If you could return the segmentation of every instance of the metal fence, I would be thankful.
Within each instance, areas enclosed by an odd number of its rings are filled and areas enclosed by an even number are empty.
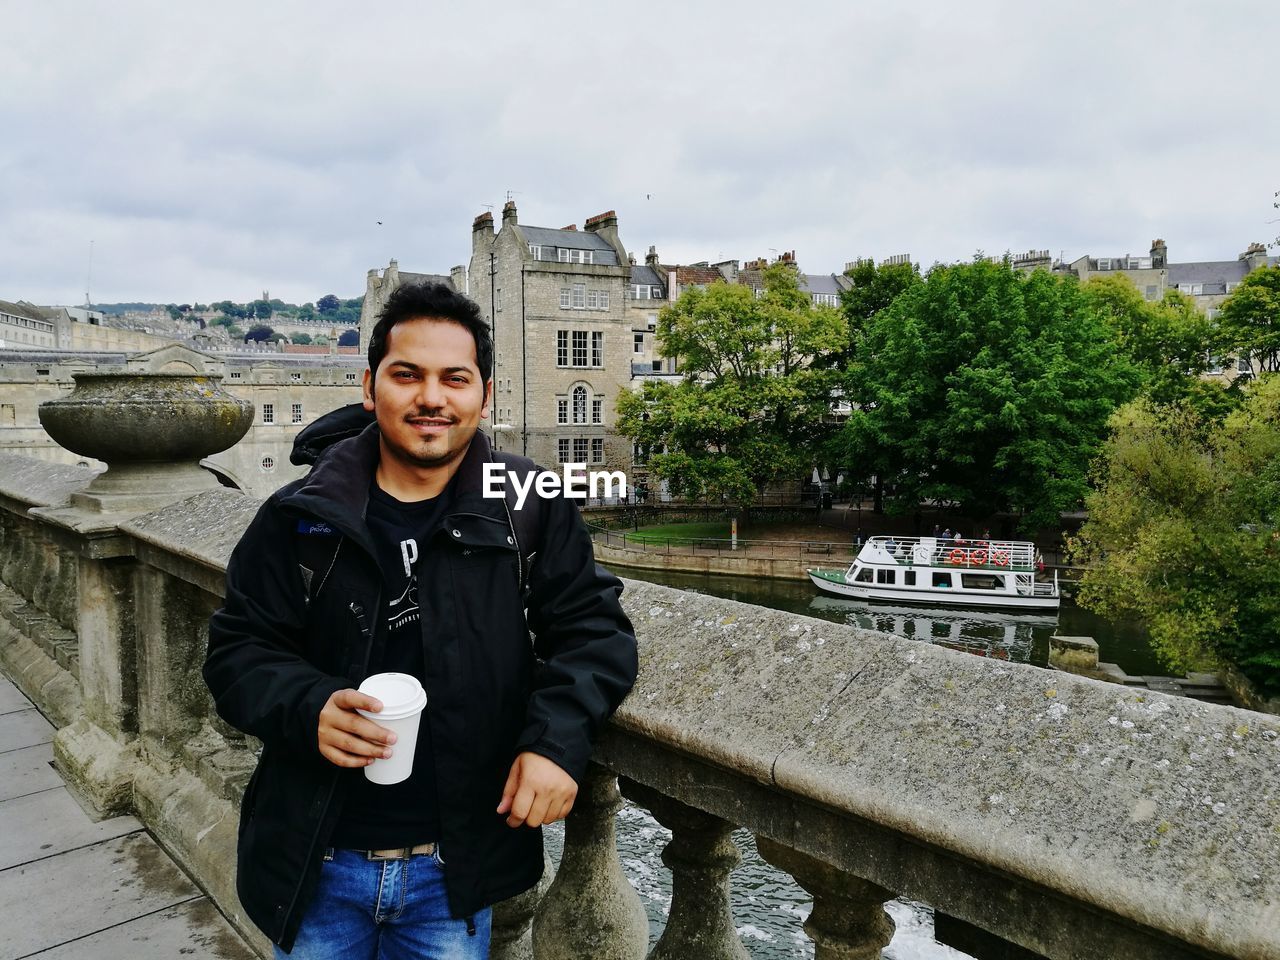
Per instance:
[[[852,562],[857,550],[855,544],[844,542],[818,541],[776,541],[739,538],[735,544],[731,539],[703,537],[692,538],[676,537],[657,537],[652,535],[631,533],[617,529],[610,529],[598,524],[588,524],[595,542],[613,548],[655,554],[696,556],[703,557],[750,557],[774,559],[793,559],[803,561],[833,560],[845,565]]]

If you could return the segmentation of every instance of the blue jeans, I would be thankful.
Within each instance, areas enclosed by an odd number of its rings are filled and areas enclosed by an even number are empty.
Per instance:
[[[275,957],[293,960],[486,960],[489,954],[491,910],[487,908],[473,916],[474,933],[469,933],[467,920],[453,919],[448,908],[444,880],[444,864],[437,853],[416,855],[406,860],[369,861],[363,853],[339,849],[326,851],[317,893],[307,908],[292,952],[288,955],[275,946]]]

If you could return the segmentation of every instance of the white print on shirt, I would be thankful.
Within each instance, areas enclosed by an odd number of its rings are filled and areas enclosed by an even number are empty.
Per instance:
[[[388,626],[390,630],[396,630],[419,619],[419,610],[416,573],[413,566],[418,558],[418,549],[415,539],[402,540],[400,546],[405,572],[408,580],[401,596],[390,601],[388,613]]]

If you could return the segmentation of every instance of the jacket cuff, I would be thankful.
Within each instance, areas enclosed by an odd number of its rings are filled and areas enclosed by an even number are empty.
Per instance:
[[[581,784],[584,777],[589,756],[578,758],[576,752],[546,736],[545,732],[547,724],[542,721],[526,728],[516,743],[514,755],[526,752],[532,752],[552,761],[569,775],[577,784]]]

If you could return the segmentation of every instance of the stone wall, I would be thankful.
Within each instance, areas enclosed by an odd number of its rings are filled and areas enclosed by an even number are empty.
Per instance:
[[[880,904],[896,895],[910,896],[1048,958],[1280,958],[1280,719],[980,658],[855,628],[628,580],[623,601],[640,639],[641,673],[637,687],[605,731],[567,829],[562,867],[548,890],[502,906],[494,957],[643,957],[649,931],[612,848],[615,783],[674,832],[664,858],[675,874],[675,898],[655,957],[745,957],[727,916],[732,827],[750,828],[763,855],[815,894],[815,908],[805,926],[821,958],[876,958],[891,931]],[[101,810],[131,809],[250,936],[232,888],[237,807],[257,746],[217,719],[200,678],[208,615],[219,602],[226,559],[259,503],[233,491],[213,490],[141,516],[78,520],[62,504],[91,472],[0,455],[0,664],[60,725],[54,749],[60,769]]]

